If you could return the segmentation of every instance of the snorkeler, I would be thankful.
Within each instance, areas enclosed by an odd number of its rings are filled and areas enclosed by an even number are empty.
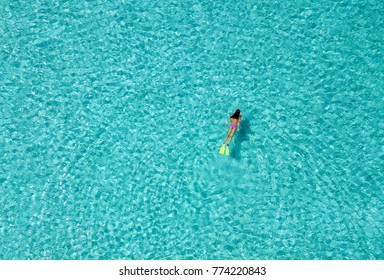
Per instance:
[[[227,146],[229,146],[229,145],[232,140],[233,136],[235,133],[240,127],[240,122],[242,118],[241,113],[239,109],[237,109],[230,117],[227,122],[227,125],[230,121],[231,123],[226,136],[223,143],[224,145],[227,140],[228,140]]]

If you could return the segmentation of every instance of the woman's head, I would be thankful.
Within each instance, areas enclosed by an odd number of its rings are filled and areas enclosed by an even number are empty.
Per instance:
[[[240,115],[240,113],[241,113],[239,109],[237,109],[233,115],[230,117],[233,118],[238,119]]]

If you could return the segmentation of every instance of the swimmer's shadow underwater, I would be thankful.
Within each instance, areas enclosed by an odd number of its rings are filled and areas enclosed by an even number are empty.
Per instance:
[[[236,133],[236,134],[232,148],[231,147],[229,156],[237,160],[241,160],[242,156],[241,155],[242,146],[243,142],[250,140],[248,135],[251,134],[250,124],[248,119],[244,118],[241,123],[241,128]]]

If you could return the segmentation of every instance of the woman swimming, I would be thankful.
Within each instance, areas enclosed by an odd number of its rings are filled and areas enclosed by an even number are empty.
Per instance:
[[[228,146],[232,140],[233,136],[237,130],[238,129],[240,128],[240,122],[242,118],[241,113],[239,109],[237,109],[230,117],[227,122],[227,125],[230,121],[231,123],[226,136],[223,143],[224,145],[228,139],[227,147]]]

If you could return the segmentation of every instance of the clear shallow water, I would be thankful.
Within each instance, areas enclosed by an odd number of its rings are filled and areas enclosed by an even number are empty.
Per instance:
[[[0,111],[0,259],[384,259],[383,143],[384,119],[383,93],[384,69],[383,47],[384,5],[382,1],[330,1],[324,3],[277,1],[147,1],[102,1],[2,1],[0,12]],[[230,157],[219,156],[218,151],[227,129],[224,122],[237,107],[243,111],[244,121],[232,144]]]

